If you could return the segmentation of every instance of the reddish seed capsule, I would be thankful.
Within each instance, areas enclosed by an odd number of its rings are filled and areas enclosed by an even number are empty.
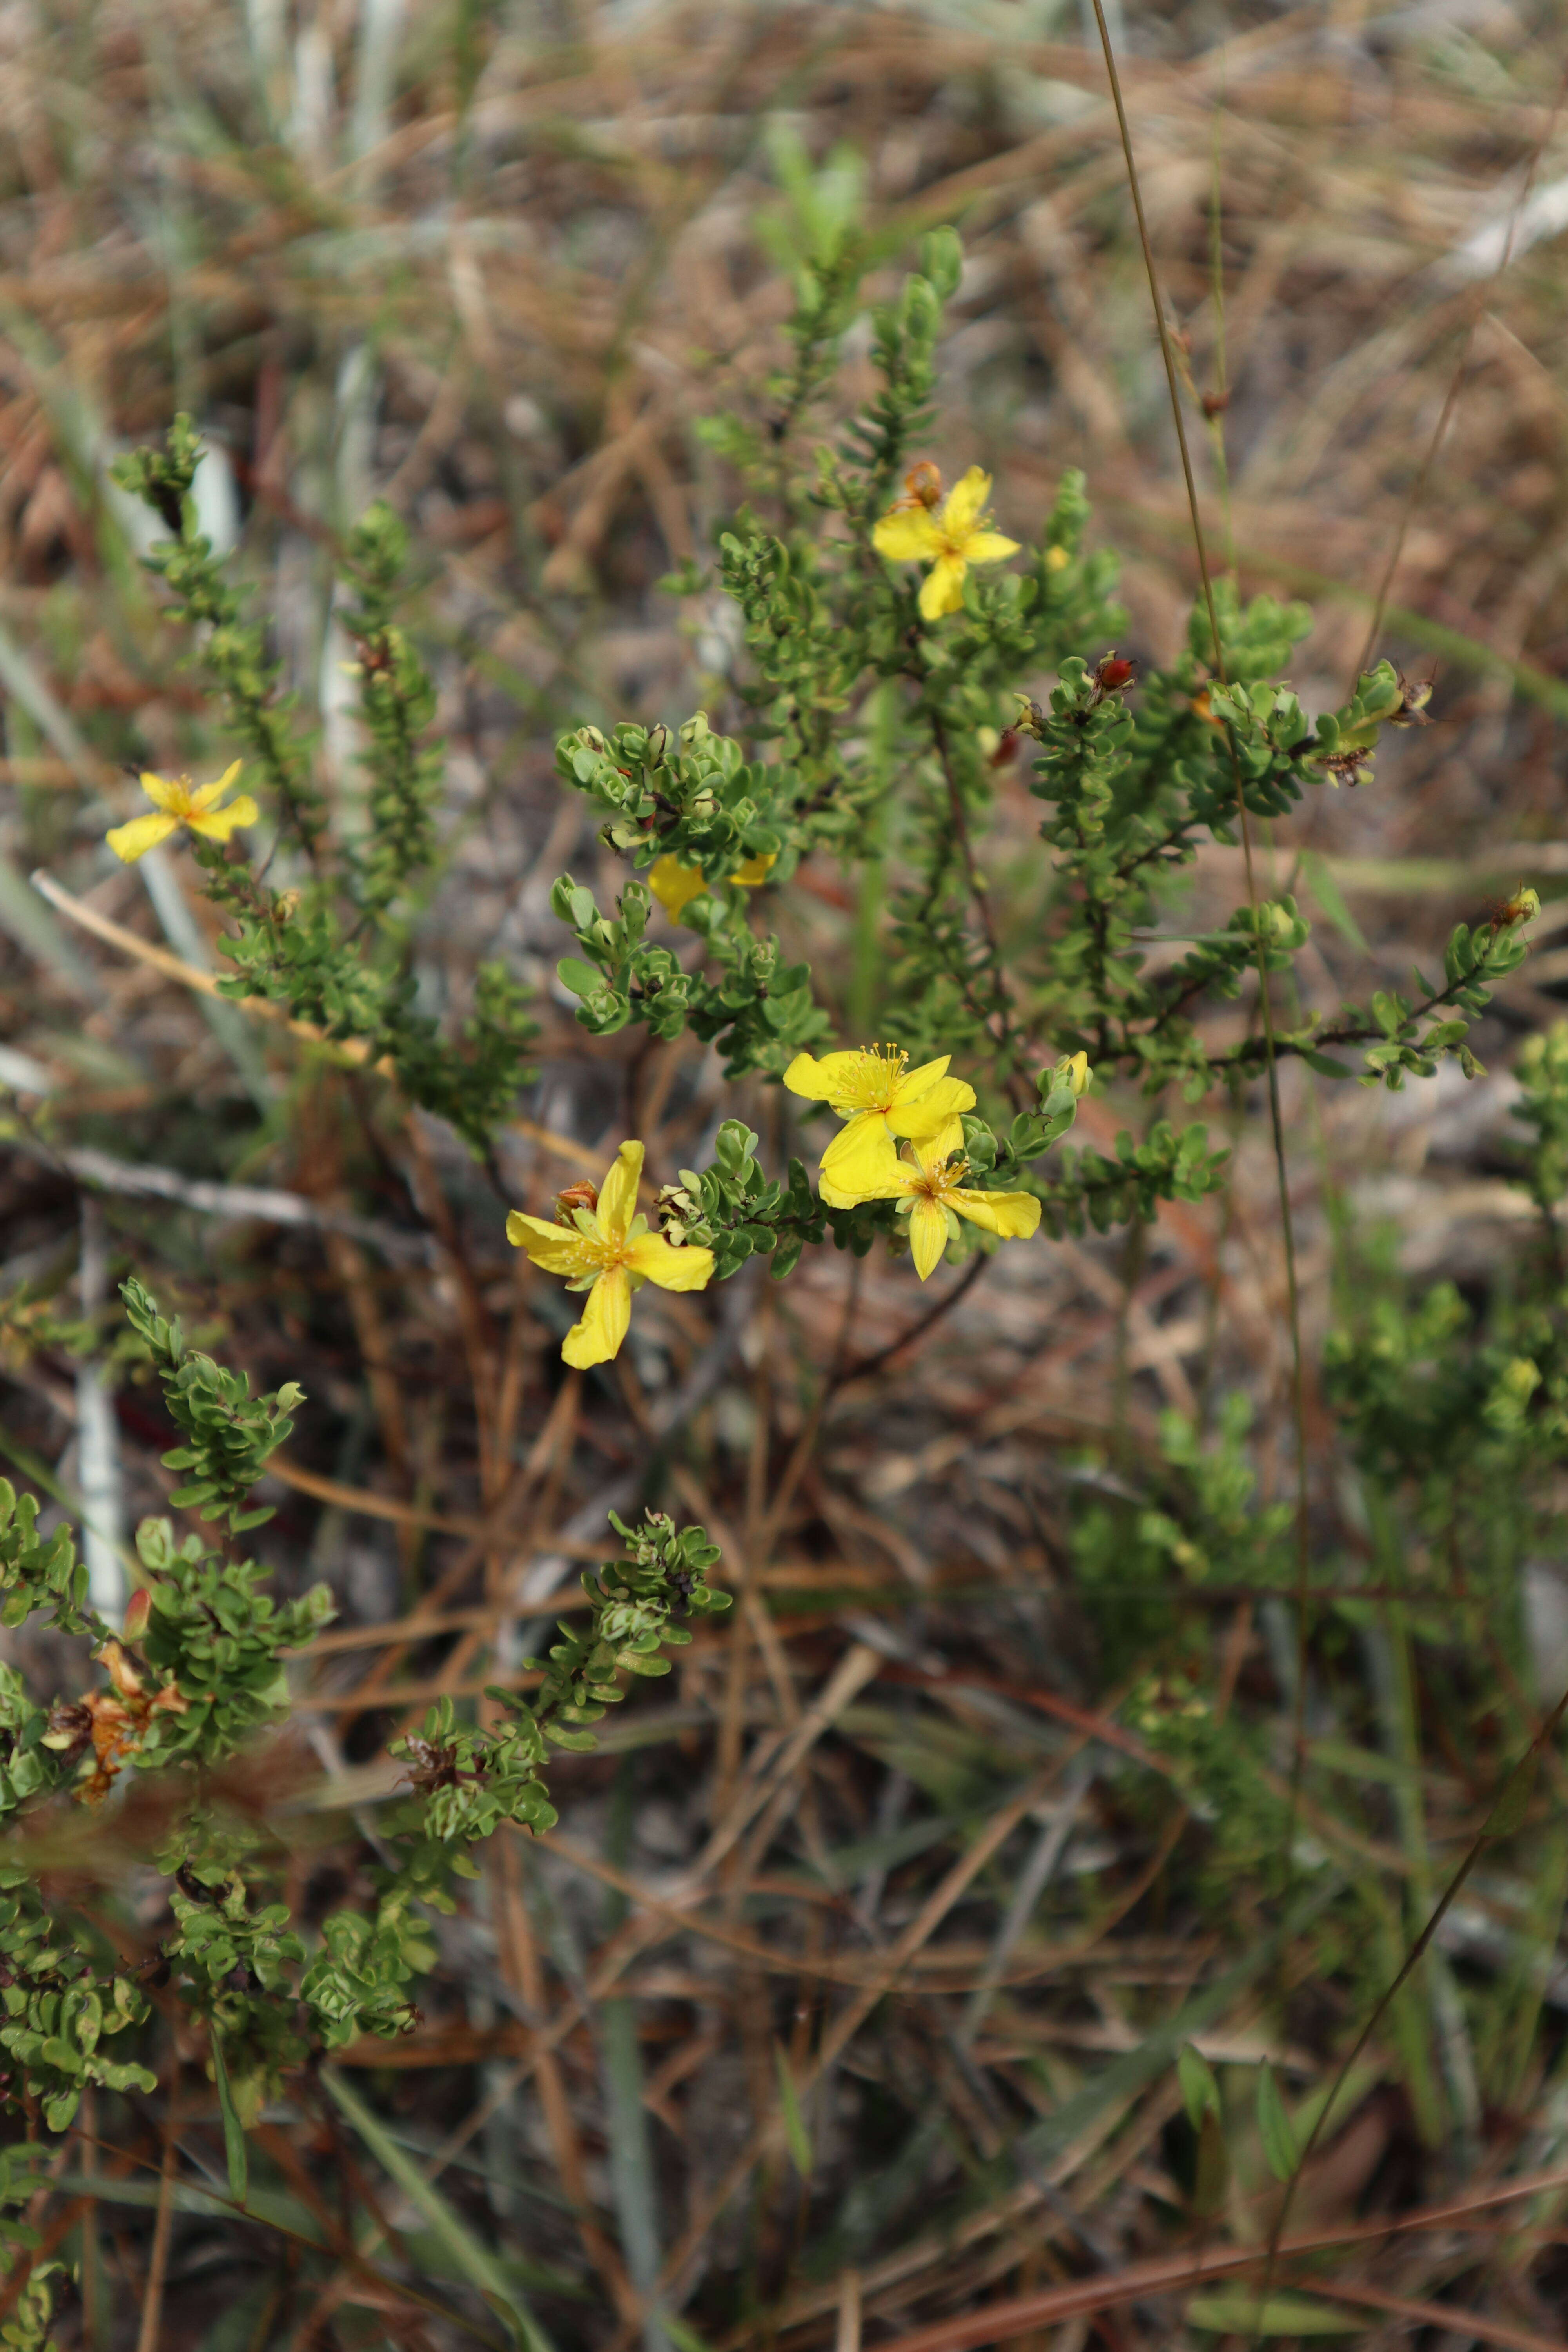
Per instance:
[[[1137,673],[1134,661],[1120,656],[1113,648],[1100,663],[1095,673],[1095,684],[1102,695],[1120,691],[1131,682]]]
[[[123,1628],[125,1638],[132,1642],[138,1641],[145,1630],[151,1612],[152,1601],[150,1591],[143,1587],[133,1592],[126,1607]]]
[[[905,475],[905,490],[910,500],[929,509],[936,506],[942,495],[942,478],[939,467],[931,460],[920,460]]]
[[[942,501],[943,484],[940,468],[931,460],[920,460],[905,473],[903,493],[893,502],[888,512],[894,514],[922,509],[931,511]]]
[[[581,1206],[592,1212],[596,1209],[598,1197],[597,1187],[589,1180],[584,1179],[565,1188],[554,1197],[558,1220],[565,1224],[574,1222],[574,1212]]]
[[[1489,912],[1489,919],[1494,929],[1506,928],[1540,912],[1539,895],[1521,882],[1506,899],[1493,905]]]
[[[1406,679],[1403,672],[1396,672],[1401,697],[1399,707],[1388,715],[1387,723],[1397,728],[1424,727],[1434,723],[1426,706],[1432,698],[1436,674],[1414,682]]]

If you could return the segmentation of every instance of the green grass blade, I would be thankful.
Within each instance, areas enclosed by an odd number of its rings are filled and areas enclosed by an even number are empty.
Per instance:
[[[774,2042],[774,2058],[785,2137],[795,2168],[803,2183],[809,2183],[813,2167],[813,2149],[800,2105],[788,2058],[782,2045]]]
[[[211,2042],[215,2077],[222,2119],[227,2172],[231,2192],[237,2203],[245,2204],[248,2187],[248,2164],[245,2130],[235,2102],[220,2037],[215,2031]]]
[[[1242,2287],[1210,2295],[1194,2297],[1186,2307],[1187,2326],[1219,2334],[1297,2336],[1314,2335],[1349,2335],[1363,2331],[1366,2315],[1336,2309],[1296,2294],[1272,2294],[1261,2305]]]
[[[338,2105],[383,2168],[413,2202],[459,2271],[507,2326],[523,2352],[553,2352],[553,2346],[522,2301],[497,2258],[482,2244],[416,2161],[389,2133],[374,2113],[335,2071],[323,2067],[321,2078]]]

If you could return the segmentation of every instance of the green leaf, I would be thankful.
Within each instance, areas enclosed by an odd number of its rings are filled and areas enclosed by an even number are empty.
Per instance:
[[[1262,2137],[1265,2156],[1272,2172],[1281,2182],[1290,2180],[1299,2166],[1300,2157],[1295,2133],[1269,2063],[1265,2061],[1259,2071],[1257,2098],[1257,2118]]]
[[[605,986],[606,977],[599,968],[580,958],[566,957],[557,963],[557,975],[565,988],[575,996],[582,998]]]
[[[1340,1063],[1329,1055],[1303,1046],[1299,1051],[1299,1056],[1310,1069],[1321,1076],[1332,1078],[1344,1077],[1354,1074],[1349,1066]]]
[[[1276,2293],[1261,2304],[1242,2286],[1192,2299],[1185,2310],[1187,2325],[1219,2334],[1233,2334],[1244,2338],[1249,2336],[1348,2335],[1361,2331],[1366,2325],[1365,2315],[1334,2308],[1300,2295]]]
[[[1183,2044],[1177,2054],[1177,2071],[1188,2118],[1195,2132],[1200,2129],[1205,2114],[1211,2110],[1217,2116],[1222,2112],[1218,2086],[1212,2070],[1196,2047],[1189,2042]]]
[[[322,2067],[320,2078],[381,2166],[416,2206],[460,2273],[507,2324],[516,2342],[527,2352],[553,2352],[553,2347],[495,2257],[477,2238],[415,2159],[388,2131],[380,2119],[336,2070]]]
[[[222,2119],[226,2164],[230,2190],[237,2203],[246,2203],[248,2183],[247,2153],[244,2128],[235,2103],[220,2036],[216,2030],[210,2037],[215,2077]]]
[[[812,2147],[800,2107],[788,2059],[781,2043],[774,2042],[774,2054],[782,2112],[787,2143],[796,2170],[803,2182],[809,2182],[813,2167]]]

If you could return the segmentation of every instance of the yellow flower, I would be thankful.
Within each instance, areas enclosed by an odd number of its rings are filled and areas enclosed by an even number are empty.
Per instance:
[[[647,880],[650,891],[672,921],[679,919],[688,903],[709,891],[710,884],[700,868],[686,866],[671,854],[659,856],[649,871]],[[761,887],[775,861],[773,853],[750,857],[726,879],[747,888]]]
[[[149,772],[139,778],[154,811],[109,831],[106,845],[124,862],[133,862],[183,826],[209,839],[225,843],[236,828],[255,824],[260,812],[249,794],[242,794],[226,809],[217,805],[241,771],[242,762],[235,761],[217,782],[194,789],[188,777],[169,781]]]
[[[669,1291],[695,1291],[705,1287],[715,1267],[712,1251],[691,1244],[679,1248],[647,1229],[646,1217],[635,1213],[644,1153],[642,1142],[623,1142],[594,1205],[577,1204],[563,1222],[554,1223],[514,1211],[507,1219],[507,1238],[540,1267],[566,1278],[569,1288],[588,1293],[582,1318],[566,1335],[561,1353],[568,1364],[582,1368],[614,1359],[626,1335],[633,1291],[646,1280]]]
[[[957,1236],[956,1214],[1003,1238],[1029,1238],[1037,1231],[1042,1209],[1037,1197],[1022,1192],[985,1192],[966,1186],[967,1162],[944,1152],[941,1137],[932,1141],[910,1143],[911,1160],[898,1162],[887,1198],[898,1193],[897,1213],[910,1214],[909,1240],[917,1274],[923,1283],[941,1262],[949,1240]]]
[[[821,1165],[821,1197],[830,1207],[848,1207],[867,1199],[891,1197],[886,1187],[898,1177],[897,1137],[941,1144],[944,1157],[962,1143],[961,1113],[974,1107],[974,1092],[965,1082],[946,1076],[951,1057],[946,1055],[910,1070],[905,1052],[889,1045],[831,1053],[819,1060],[805,1053],[798,1055],[784,1074],[784,1085],[804,1097],[825,1100],[847,1124],[825,1152]]]
[[[971,467],[937,512],[922,503],[895,506],[874,526],[873,545],[889,562],[929,561],[932,566],[922,585],[918,604],[922,616],[931,622],[962,608],[963,581],[970,564],[998,562],[1018,551],[1018,544],[994,530],[984,510],[992,478],[977,467]]]

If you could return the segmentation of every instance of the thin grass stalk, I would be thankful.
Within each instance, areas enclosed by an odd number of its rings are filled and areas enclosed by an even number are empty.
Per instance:
[[[1500,1784],[1487,1822],[1479,1832],[1392,1980],[1373,2008],[1336,2075],[1303,2146],[1271,2231],[1260,2301],[1266,2297],[1294,2200],[1307,2166],[1321,2139],[1342,2089],[1399,1991],[1412,1976],[1494,1833],[1491,1824],[1519,1783],[1532,1773],[1537,1759],[1552,1740],[1568,1710],[1568,1692],[1566,1688],[1537,1735]]]
[[[1310,1536],[1304,1394],[1304,1367],[1297,1255],[1283,1130],[1275,1033],[1266,946],[1261,931],[1249,819],[1234,735],[1227,727],[1226,737],[1233,769],[1248,902],[1254,925],[1270,1124],[1281,1224],[1292,1369],[1292,1413],[1296,1456],[1297,1644],[1290,1806],[1282,1857],[1281,1903],[1289,1904],[1305,1753],[1305,1690],[1310,1600]],[[1109,78],[1162,353],[1217,676],[1226,683],[1223,647],[1170,333],[1161,296],[1121,82],[1102,0],[1092,0]]]

